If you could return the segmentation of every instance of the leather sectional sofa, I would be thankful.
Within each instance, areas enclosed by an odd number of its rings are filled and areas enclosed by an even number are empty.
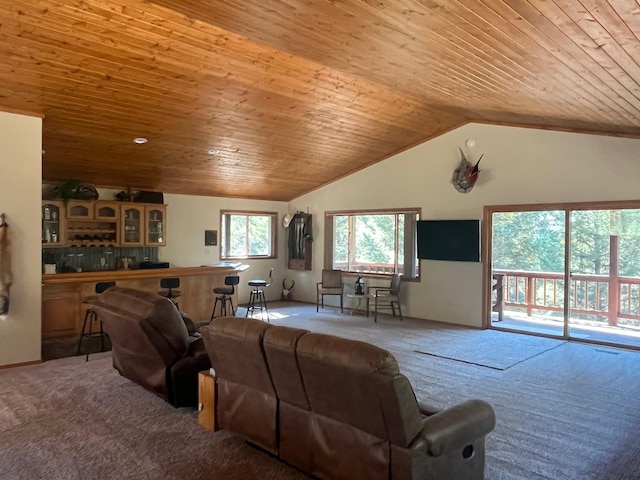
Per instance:
[[[495,416],[491,405],[479,400],[470,400],[441,412],[419,403],[407,378],[400,373],[395,358],[387,351],[367,343],[280,326],[273,326],[257,320],[233,317],[219,317],[200,329],[217,378],[217,419],[221,428],[235,433],[307,473],[324,479],[417,479],[468,480],[484,478],[485,437],[495,427]]]
[[[176,407],[196,406],[198,402],[198,371],[210,369],[210,362],[201,337],[190,320],[182,315],[170,300],[154,293],[120,287],[113,287],[99,295],[97,302],[92,305],[96,312],[111,340],[113,364],[121,375],[141,385]]]

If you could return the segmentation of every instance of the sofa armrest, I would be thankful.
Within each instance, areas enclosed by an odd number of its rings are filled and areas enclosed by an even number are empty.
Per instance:
[[[421,415],[426,416],[431,416],[437,413],[441,412],[441,409],[433,406],[424,402],[422,402],[418,401],[418,407],[421,414]]]
[[[427,417],[423,419],[423,426],[420,436],[425,439],[429,452],[435,456],[446,454],[455,449],[461,448],[484,436],[493,430],[495,426],[495,414],[493,408],[486,402],[479,400],[470,400]]]

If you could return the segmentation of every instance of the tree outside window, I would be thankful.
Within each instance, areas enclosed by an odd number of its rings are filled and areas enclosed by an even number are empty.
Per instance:
[[[221,259],[262,258],[276,258],[276,236],[277,212],[243,212],[221,211]]]
[[[332,256],[331,262],[326,262],[330,268],[356,273],[385,274],[401,273],[407,278],[416,278],[418,274],[418,266],[415,243],[415,225],[419,215],[419,209],[414,210],[363,212],[327,212],[325,225],[326,231],[331,236]]]

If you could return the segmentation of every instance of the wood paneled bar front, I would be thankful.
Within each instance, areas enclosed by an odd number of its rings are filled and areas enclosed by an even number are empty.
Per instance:
[[[215,298],[213,288],[223,286],[226,275],[238,274],[247,269],[249,265],[237,266],[211,266],[176,268],[105,271],[59,274],[46,274],[42,276],[42,339],[79,335],[87,305],[83,304],[83,299],[95,295],[95,283],[114,281],[119,286],[160,293],[160,278],[175,277],[180,279],[180,290],[182,294],[177,300],[180,309],[197,322],[209,321]],[[234,305],[237,305],[237,290],[234,299]]]

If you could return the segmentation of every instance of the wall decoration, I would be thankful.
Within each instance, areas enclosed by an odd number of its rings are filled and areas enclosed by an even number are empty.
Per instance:
[[[286,287],[286,277],[283,281],[283,290],[281,299],[284,301],[288,301],[291,300],[292,291],[295,285],[295,281],[293,280],[292,279],[290,287]]]
[[[116,268],[119,270],[129,270],[138,268],[137,262],[137,258],[133,256],[123,256],[116,258]]]
[[[461,148],[460,147],[461,156],[461,160],[458,166],[454,171],[452,181],[454,188],[461,193],[467,193],[472,190],[478,178],[480,172],[479,168],[479,164],[483,156],[483,153],[475,164],[475,165],[467,160]]]
[[[0,216],[0,315],[4,316],[8,313],[10,301],[10,290],[12,283],[11,255],[12,255],[11,233],[4,212]]]
[[[294,270],[311,270],[312,248],[311,249],[312,235],[312,215],[307,213],[297,212],[292,218],[288,228],[288,268]]]

